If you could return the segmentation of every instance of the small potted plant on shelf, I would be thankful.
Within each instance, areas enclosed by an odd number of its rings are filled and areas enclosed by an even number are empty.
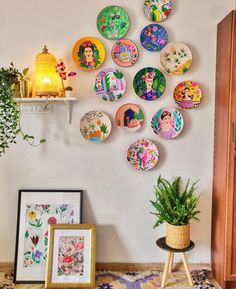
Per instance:
[[[190,180],[188,180],[184,188],[181,191],[181,184],[182,182],[181,177],[176,177],[172,183],[159,175],[156,186],[154,186],[155,200],[150,201],[156,212],[152,212],[157,218],[154,228],[158,227],[161,223],[166,223],[166,244],[170,247],[177,249],[182,249],[188,247],[190,244],[190,220],[195,220],[199,221],[197,216],[200,212],[196,208],[199,198],[200,197],[195,195],[197,181],[190,185]]]
[[[70,86],[66,86],[65,89],[65,97],[71,98],[72,96],[73,98],[73,88]]]
[[[8,68],[4,67],[0,68],[0,158],[11,143],[16,143],[16,135],[21,134],[24,140],[26,140],[29,144],[33,146],[37,146],[42,143],[43,143],[47,140],[42,139],[36,144],[34,136],[30,135],[24,133],[21,127],[20,117],[21,115],[20,106],[14,100],[16,90],[19,86],[19,81],[24,77],[14,66],[12,62]]]

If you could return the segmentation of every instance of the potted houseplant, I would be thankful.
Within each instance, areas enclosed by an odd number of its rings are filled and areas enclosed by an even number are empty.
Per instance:
[[[73,98],[73,88],[70,86],[66,86],[65,89],[65,97],[71,98],[72,96]]]
[[[199,181],[194,182],[190,186],[190,180],[188,180],[184,188],[181,189],[181,185],[182,181],[181,177],[176,177],[172,183],[159,175],[157,183],[154,187],[155,199],[150,201],[156,212],[152,212],[157,218],[154,228],[158,227],[161,223],[166,223],[166,241],[167,245],[173,248],[178,249],[182,249],[188,247],[190,244],[190,220],[195,220],[199,221],[197,216],[200,212],[196,208],[199,197],[194,194],[197,188],[195,184]]]
[[[22,131],[20,120],[21,113],[20,108],[14,100],[16,90],[19,88],[19,81],[24,77],[14,66],[12,62],[8,68],[4,67],[0,68],[0,158],[5,151],[11,143],[16,143],[16,135],[21,134],[24,140],[26,140],[29,144],[33,146],[37,146],[42,143],[46,141],[45,139],[40,139],[39,143],[35,143],[34,136],[26,134]]]

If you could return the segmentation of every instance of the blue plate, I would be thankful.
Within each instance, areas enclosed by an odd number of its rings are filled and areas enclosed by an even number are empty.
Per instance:
[[[149,51],[159,51],[163,48],[164,48],[167,43],[168,39],[168,35],[167,32],[164,27],[158,24],[149,24],[151,25],[147,25],[142,31],[140,35],[140,41],[143,47]]]

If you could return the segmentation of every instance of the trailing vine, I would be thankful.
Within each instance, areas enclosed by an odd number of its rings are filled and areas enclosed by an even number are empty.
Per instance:
[[[11,143],[16,143],[16,138],[18,134],[21,134],[24,140],[26,140],[29,144],[33,146],[37,146],[46,141],[45,139],[41,139],[38,143],[35,143],[34,136],[26,134],[22,131],[20,120],[20,114],[21,116],[20,108],[14,100],[15,91],[18,84],[21,77],[22,79],[22,74],[14,66],[12,62],[8,68],[4,67],[0,68],[0,158]]]

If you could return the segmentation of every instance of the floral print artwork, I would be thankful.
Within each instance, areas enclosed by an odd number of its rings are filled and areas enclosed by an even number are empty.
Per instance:
[[[63,205],[43,204],[27,204],[25,214],[25,222],[24,247],[24,260],[23,267],[31,267],[39,265],[46,265],[47,252],[48,236],[48,224],[65,223],[74,223],[74,205],[62,204]]]
[[[151,124],[152,127],[154,132],[155,133],[159,136],[165,139],[170,139],[174,138],[179,135],[183,128],[183,124],[184,124],[183,118],[179,111],[174,108],[168,107],[164,108],[162,108],[156,113],[152,119]]]
[[[125,35],[128,31],[130,23],[129,16],[126,11],[122,8],[118,6],[107,6],[100,12],[97,18],[97,26],[98,30],[101,34],[104,37],[111,40],[114,39],[119,39],[125,36]]]
[[[139,53],[138,49],[136,45],[133,41],[126,39],[122,39],[115,42],[112,49],[112,57],[115,63],[120,66],[124,67],[128,67],[133,65],[137,62],[139,54]]]
[[[147,139],[141,139],[139,140],[138,140],[132,144],[130,146],[127,152],[127,159],[131,166],[140,171],[146,171],[151,169],[157,164],[159,156],[159,153],[157,148],[155,144],[151,141]]]
[[[190,50],[185,44],[181,43],[169,43],[161,52],[160,56],[160,60],[161,64],[167,73],[173,75],[180,75],[186,73],[189,69],[192,63],[192,54]]]
[[[150,20],[156,22],[160,22],[166,19],[169,15],[171,11],[172,5],[171,0],[145,0],[144,3],[144,12],[146,17]]]
[[[166,45],[168,40],[168,35],[166,30],[165,29],[165,28],[158,24],[149,24],[151,25],[147,25],[142,31],[140,35],[140,41],[143,47],[148,50],[151,51],[159,51],[163,49]]]
[[[84,237],[82,236],[61,236],[59,239],[58,258],[57,276],[83,276],[84,274]]]

